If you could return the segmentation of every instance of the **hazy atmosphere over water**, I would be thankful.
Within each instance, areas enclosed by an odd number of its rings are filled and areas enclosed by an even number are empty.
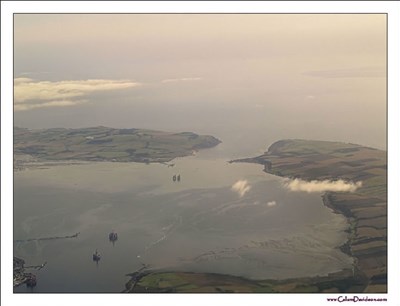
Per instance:
[[[386,89],[387,51],[386,14],[14,14],[14,125],[25,129],[14,128],[13,222],[14,292],[164,292],[278,292],[387,292],[387,160],[386,149]],[[26,275],[20,259],[38,269],[36,276]],[[181,277],[191,277],[181,284],[174,282]],[[228,285],[216,285],[221,276]],[[204,277],[208,279],[206,288],[201,284]],[[29,287],[19,286],[24,280]]]
[[[175,131],[189,131],[211,134],[221,139],[226,147],[237,156],[257,153],[278,139],[287,138],[319,139],[351,142],[386,149],[386,16],[382,14],[342,14],[291,15],[269,14],[235,15],[67,15],[26,15],[16,14],[14,18],[15,125],[30,128],[103,126],[148,128]]]

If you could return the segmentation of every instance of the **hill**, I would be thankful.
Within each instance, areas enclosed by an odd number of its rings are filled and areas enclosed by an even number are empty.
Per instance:
[[[142,162],[146,163],[159,162],[167,162],[175,158],[190,155],[195,151],[216,146],[222,141],[212,136],[195,134],[191,132],[173,133],[141,129],[118,129],[100,126],[96,127],[73,129],[59,128],[32,130],[14,127],[14,155],[30,155],[41,161],[59,161],[64,160],[89,161]]]

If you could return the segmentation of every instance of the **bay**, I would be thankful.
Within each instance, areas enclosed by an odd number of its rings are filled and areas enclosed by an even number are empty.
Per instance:
[[[44,269],[36,272],[38,283],[33,292],[121,292],[129,278],[126,274],[135,271],[145,265],[155,270],[209,272],[236,275],[254,279],[276,279],[320,275],[351,267],[352,259],[337,248],[346,241],[346,219],[324,206],[320,194],[293,193],[285,189],[280,178],[263,172],[260,165],[240,163],[228,163],[228,158],[220,158],[221,152],[218,148],[202,151],[197,155],[173,160],[168,164],[108,163],[88,163],[80,165],[64,165],[33,168],[14,173],[14,240],[69,235],[80,232],[77,238],[23,242],[14,242],[14,256],[21,257],[30,265],[48,262]],[[231,187],[240,180],[248,190],[242,195]],[[112,229],[118,233],[119,239],[113,244],[107,238]],[[97,249],[103,258],[96,264],[92,259],[92,254]],[[15,292],[31,292],[24,286],[15,287]],[[182,177],[180,182],[174,182],[171,177],[178,174]]]

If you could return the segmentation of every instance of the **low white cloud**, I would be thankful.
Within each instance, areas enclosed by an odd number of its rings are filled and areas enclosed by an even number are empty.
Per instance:
[[[323,70],[309,71],[303,73],[308,76],[326,78],[367,78],[386,77],[386,67],[382,66],[376,66],[374,67],[360,67],[356,68],[338,69]]]
[[[238,181],[232,185],[231,190],[232,190],[238,193],[240,197],[243,197],[249,190],[250,192],[251,187],[248,183],[248,181],[246,180],[240,180]]]
[[[14,86],[16,86],[20,84],[32,82],[34,81],[33,79],[26,77],[17,77],[19,78],[15,78],[14,81]]]
[[[301,191],[309,193],[319,193],[328,191],[341,192],[355,192],[359,188],[363,186],[361,181],[355,182],[357,183],[351,182],[347,182],[343,180],[335,180],[337,181],[329,180],[325,180],[319,181],[317,180],[307,181],[299,179],[289,180],[289,179],[284,181],[284,186],[291,191]]]
[[[255,206],[259,206],[257,205],[272,207],[277,205],[276,201],[268,201],[270,202],[258,201],[259,200],[253,202],[254,207]]]
[[[185,78],[179,78],[167,79],[160,81],[163,83],[169,83],[180,82],[195,81],[199,81],[203,79],[200,77],[187,77]]]
[[[30,72],[23,72],[19,73],[19,76],[35,75],[49,74],[51,74],[51,72],[45,71],[40,71],[32,72],[28,71]]]
[[[118,90],[135,87],[141,85],[139,83],[128,80],[117,80],[95,79],[83,80],[53,81],[37,81],[30,78],[23,77],[14,79],[14,102],[16,111],[28,110],[38,108],[53,107],[68,106],[80,104],[86,101],[83,97],[95,92],[104,91]]]
[[[263,201],[263,202],[256,200],[258,201],[253,202],[253,205],[257,206],[258,205],[267,205],[268,207],[272,207],[277,205],[277,202],[275,200],[266,202]]]
[[[57,101],[52,101],[41,103],[29,103],[15,104],[14,107],[14,111],[23,111],[40,108],[55,107],[59,107],[72,106],[80,104],[87,102],[87,100],[55,100]]]

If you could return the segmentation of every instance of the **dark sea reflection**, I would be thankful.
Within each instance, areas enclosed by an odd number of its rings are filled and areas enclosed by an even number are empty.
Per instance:
[[[193,156],[174,160],[174,167],[159,164],[113,163],[94,163],[83,165],[55,166],[42,169],[33,169],[14,173],[14,239],[70,235],[80,231],[78,238],[14,243],[14,255],[25,259],[27,266],[47,262],[46,268],[36,272],[39,281],[33,292],[121,292],[128,278],[125,274],[138,270],[144,263],[152,268],[173,271],[189,271],[223,273],[258,279],[265,278],[281,278],[325,274],[351,266],[351,259],[336,248],[346,241],[346,221],[344,217],[333,213],[325,207],[319,194],[291,193],[282,187],[281,179],[264,173],[259,165],[245,164],[230,164],[220,158],[216,160]],[[249,189],[242,195],[230,187],[239,180],[245,181]],[[118,239],[114,244],[109,241],[108,235],[113,229],[118,233]],[[97,248],[102,257],[97,264],[92,259],[92,254]],[[181,174],[181,182],[172,182],[173,174]],[[16,287],[15,292],[31,292],[24,286]]]

